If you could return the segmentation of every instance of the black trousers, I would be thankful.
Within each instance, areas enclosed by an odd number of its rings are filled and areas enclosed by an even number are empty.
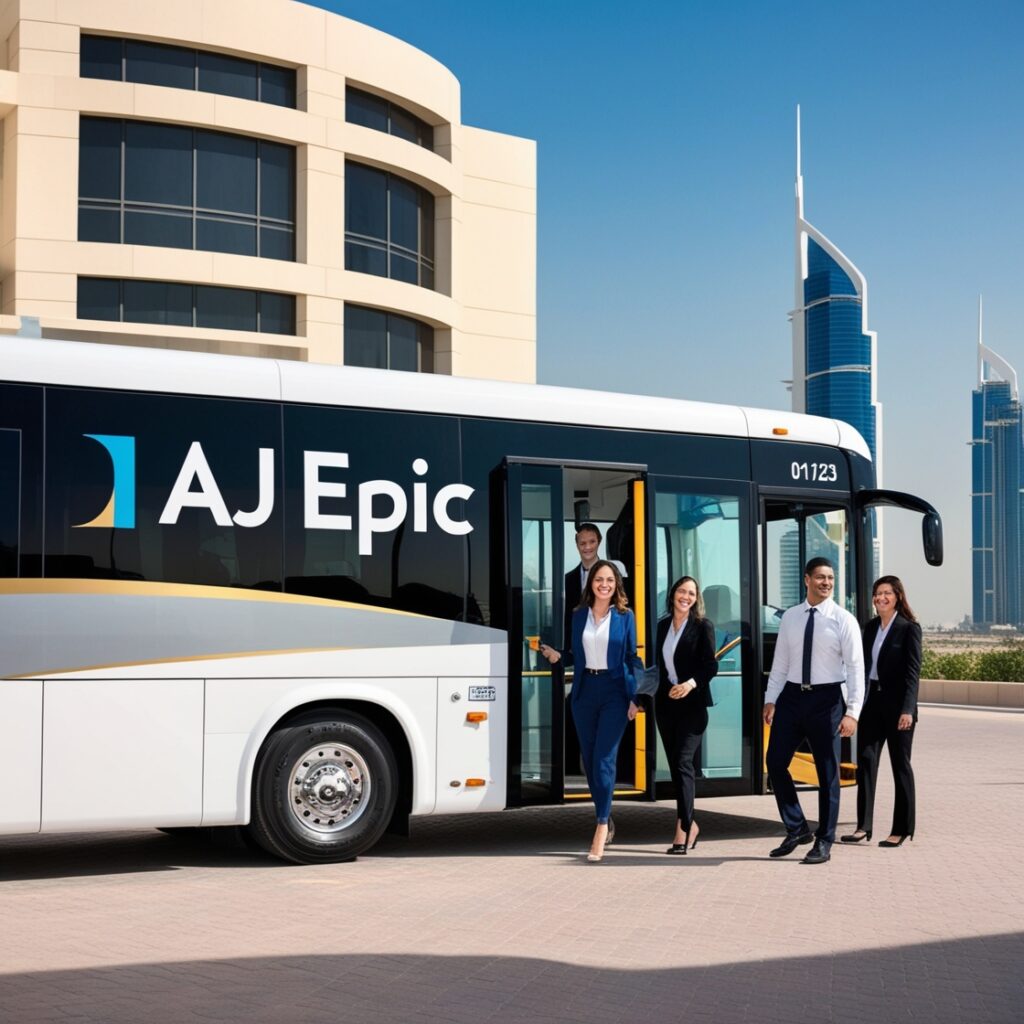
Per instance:
[[[809,827],[800,805],[795,786],[789,771],[790,761],[805,738],[809,742],[818,778],[818,826],[815,834],[817,839],[830,844],[834,842],[840,804],[839,764],[840,758],[840,739],[838,731],[845,707],[840,683],[818,685],[805,692],[796,683],[786,682],[776,704],[766,758],[767,768],[781,817],[788,835],[795,836],[808,831]]]
[[[695,787],[695,755],[708,724],[708,712],[706,707],[696,704],[685,706],[694,697],[693,693],[679,700],[673,700],[659,692],[655,701],[656,722],[666,753],[677,802],[677,813],[683,832],[688,834],[693,818]]]
[[[873,689],[864,705],[858,725],[857,784],[857,828],[873,832],[873,811],[880,757],[883,746],[888,746],[895,787],[895,798],[891,835],[913,835],[915,829],[916,808],[914,775],[911,765],[911,752],[916,723],[908,730],[900,731],[897,726],[901,711],[898,705],[887,705],[882,693]]]

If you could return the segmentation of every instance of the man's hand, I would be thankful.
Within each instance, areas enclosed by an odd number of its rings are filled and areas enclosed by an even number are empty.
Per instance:
[[[840,723],[838,732],[841,737],[847,738],[853,736],[857,727],[857,720],[848,715],[844,715]]]
[[[765,703],[763,710],[763,717],[764,723],[770,726],[773,720],[775,709],[775,703]]]

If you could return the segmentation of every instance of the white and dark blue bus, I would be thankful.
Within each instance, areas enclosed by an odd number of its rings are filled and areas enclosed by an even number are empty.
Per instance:
[[[0,341],[0,833],[238,826],[279,857],[301,862],[350,859],[415,816],[565,803],[587,797],[585,782],[565,743],[565,680],[537,656],[536,639],[563,646],[563,576],[577,561],[573,539],[579,522],[596,522],[605,534],[601,554],[624,563],[645,661],[670,582],[687,572],[700,580],[721,651],[709,727],[700,751],[699,796],[764,792],[762,694],[781,608],[802,599],[801,566],[809,555],[827,553],[837,566],[836,598],[863,619],[869,612],[871,508],[894,504],[922,515],[927,560],[941,562],[941,524],[930,504],[906,494],[877,490],[866,444],[844,423],[775,411],[529,385],[34,339]],[[669,778],[650,712],[631,725],[621,748],[617,800],[655,800]]]

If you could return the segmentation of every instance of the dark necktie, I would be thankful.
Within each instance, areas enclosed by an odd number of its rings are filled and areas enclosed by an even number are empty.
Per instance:
[[[811,666],[813,642],[815,608],[811,607],[808,611],[808,620],[805,629],[803,644],[803,652],[802,667],[803,671],[802,684],[805,688],[811,686]]]

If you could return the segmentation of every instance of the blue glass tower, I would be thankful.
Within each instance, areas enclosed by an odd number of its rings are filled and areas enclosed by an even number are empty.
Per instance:
[[[800,111],[797,107],[797,131],[795,303],[791,318],[793,334],[792,404],[795,411],[842,420],[855,427],[867,443],[875,468],[876,486],[881,486],[881,406],[877,399],[877,335],[867,327],[867,283],[862,273],[833,243],[804,218],[800,138]],[[881,517],[874,516],[876,576],[881,560]]]
[[[1024,585],[1024,518],[1021,492],[1024,463],[1024,435],[1016,372],[1004,359],[983,344],[981,307],[979,302],[978,385],[972,394],[972,615],[975,625],[1022,625],[1022,589]]]
[[[793,329],[793,410],[843,420],[857,429],[866,441],[875,465],[877,484],[881,484],[880,464],[881,409],[877,399],[876,334],[867,328],[867,282],[856,266],[826,237],[805,219],[800,161],[800,127],[798,107],[797,132],[795,306],[791,318]]]

